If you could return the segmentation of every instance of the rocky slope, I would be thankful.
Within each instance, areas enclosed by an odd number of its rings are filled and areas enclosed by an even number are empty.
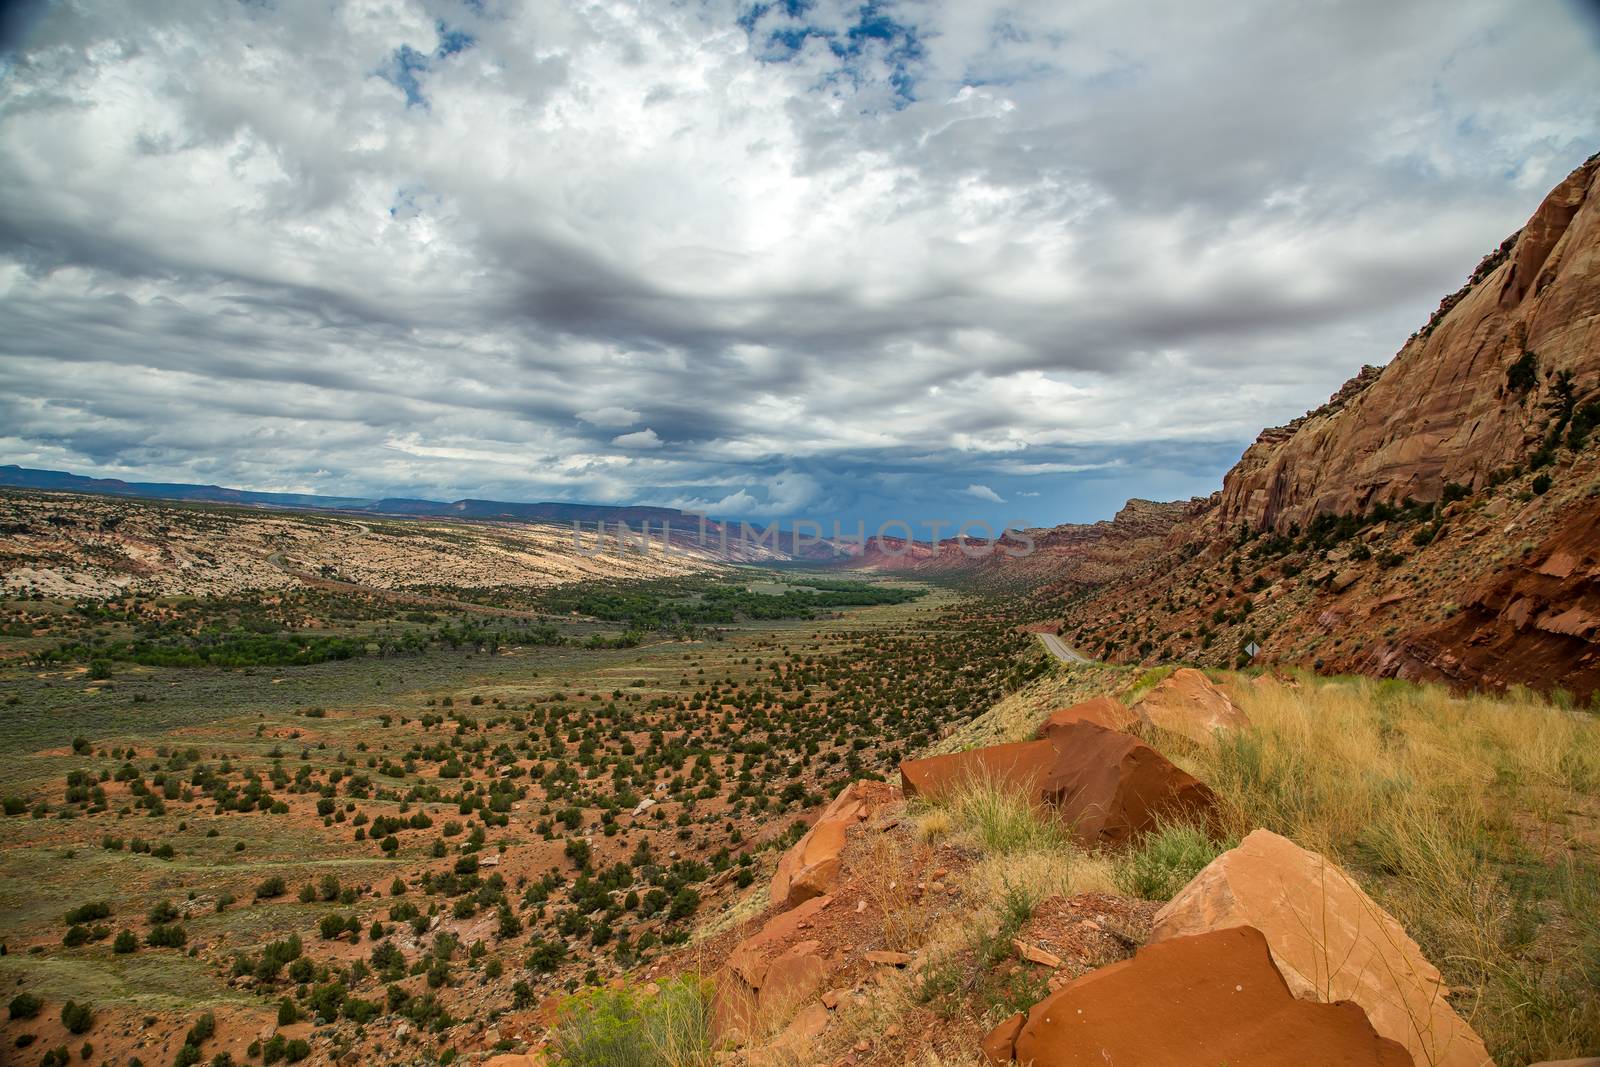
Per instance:
[[[1156,502],[1131,498],[1112,520],[1032,529],[1006,535],[998,550],[982,554],[985,542],[981,528],[973,531],[965,550],[955,538],[942,539],[936,547],[922,541],[908,545],[892,539],[869,539],[865,551],[846,564],[855,569],[918,573],[926,575],[979,574],[989,583],[1028,587],[1060,582],[1091,586],[1120,573],[1131,561],[1155,558],[1167,549],[1170,536],[1182,523],[1208,510],[1211,500]]]
[[[1181,506],[1155,552],[1149,539],[1081,536],[1077,526],[1042,536],[1062,545],[1052,581],[1036,594],[1080,646],[1119,662],[1181,658],[1218,665],[1236,662],[1253,642],[1264,659],[1493,688],[1522,684],[1588,698],[1600,688],[1600,572],[1596,565],[1600,484],[1600,167],[1597,154],[1553,190],[1524,227],[1493,251],[1384,368],[1364,367],[1325,404],[1288,425],[1265,430],[1226,476],[1220,494]]]

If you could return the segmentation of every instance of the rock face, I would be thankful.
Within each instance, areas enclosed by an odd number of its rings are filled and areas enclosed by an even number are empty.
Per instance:
[[[1175,939],[1141,948],[1133,959],[1111,964],[1068,983],[1022,1015],[1006,1020],[986,1038],[982,1048],[991,1063],[1017,1062],[1038,1067],[1103,1067],[1107,1064],[1152,1065],[1226,1065],[1236,1067],[1413,1067],[1405,1048],[1377,1034],[1359,1007],[1352,1003],[1316,1004],[1294,998],[1273,964],[1261,933],[1242,927]]]
[[[1121,845],[1164,820],[1194,819],[1209,820],[1214,816],[1215,798],[1209,788],[1165,759],[1159,752],[1128,734],[1083,721],[1055,726],[1047,740],[1017,743],[901,763],[904,794],[934,798],[948,795],[975,780],[998,780],[1026,793],[1036,804],[1052,808],[1086,846]]]
[[[1229,530],[1241,523],[1283,532],[1321,512],[1357,513],[1380,501],[1438,500],[1447,483],[1482,486],[1493,471],[1523,463],[1547,428],[1561,373],[1567,374],[1580,402],[1600,385],[1600,156],[1579,167],[1551,192],[1516,238],[1483,261],[1466,288],[1446,300],[1440,311],[1377,376],[1366,371],[1322,409],[1289,426],[1265,431],[1226,476],[1214,526]]]
[[[784,1022],[799,1004],[819,989],[827,972],[818,940],[797,938],[807,929],[815,915],[831,904],[831,896],[815,896],[769,920],[761,930],[734,947],[717,979],[713,1009],[714,1027],[720,1036],[737,1030],[749,1037],[756,1031]]]
[[[1049,739],[1055,732],[1080,722],[1087,722],[1112,730],[1124,730],[1138,721],[1138,717],[1119,701],[1112,697],[1102,696],[1052,712],[1041,725],[1036,736],[1040,739]]]
[[[847,830],[867,817],[878,807],[894,798],[892,788],[882,783],[858,781],[845,788],[823,812],[805,835],[788,850],[779,862],[770,886],[772,903],[784,907],[793,907],[806,900],[829,892],[837,878],[840,864],[839,855],[844,845]]]
[[[1201,744],[1212,744],[1215,731],[1249,727],[1249,718],[1200,671],[1192,668],[1180,668],[1149,691],[1135,706],[1134,710],[1143,721],[1158,728],[1183,735]]]
[[[1338,866],[1269,831],[1257,829],[1236,848],[1218,857],[1158,913],[1150,943],[1167,943],[1222,929],[1251,928],[1264,938],[1288,988],[1298,997],[1324,1002],[1349,1001],[1359,1004],[1378,1033],[1403,1045],[1417,1064],[1435,1067],[1493,1067],[1482,1041],[1445,1001],[1446,990],[1439,975],[1401,925],[1388,915]]]
[[[1600,536],[1600,498],[1583,503],[1523,561],[1479,584],[1459,613],[1442,624],[1382,649],[1367,666],[1376,673],[1407,678],[1502,687],[1514,684],[1546,686],[1552,678],[1583,700],[1600,689]]]

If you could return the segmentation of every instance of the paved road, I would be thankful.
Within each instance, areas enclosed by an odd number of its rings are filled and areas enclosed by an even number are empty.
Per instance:
[[[1049,633],[1039,633],[1038,636],[1048,650],[1060,660],[1069,663],[1091,663],[1095,661],[1085,657],[1069,646],[1057,636]]]

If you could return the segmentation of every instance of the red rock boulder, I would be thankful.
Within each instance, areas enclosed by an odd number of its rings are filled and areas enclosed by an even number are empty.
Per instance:
[[[845,788],[823,812],[805,835],[790,848],[780,860],[770,886],[770,897],[775,906],[788,908],[831,891],[839,873],[840,855],[848,830],[894,799],[892,786],[878,782],[858,781]]]
[[[1210,681],[1201,671],[1191,668],[1180,668],[1158,684],[1137,702],[1134,709],[1143,721],[1160,729],[1185,736],[1198,743],[1208,745],[1212,743],[1216,731],[1248,728],[1250,721],[1225,693]]]
[[[1057,749],[1049,739],[996,745],[957,753],[900,762],[901,788],[906,798],[921,797],[930,800],[944,799],[978,783],[994,783],[1033,795],[1046,782],[1057,759]]]
[[[1439,973],[1397,920],[1388,914],[1338,865],[1266,829],[1257,829],[1206,867],[1157,914],[1151,937],[1153,943],[1228,927],[1247,927],[1260,932],[1291,992],[1304,999],[1322,1001],[1346,1000],[1359,1004],[1379,1033],[1404,1045],[1418,1063],[1436,1067],[1493,1067],[1482,1040],[1446,1001],[1448,990]]]
[[[1404,1047],[1377,1034],[1358,1005],[1347,1001],[1322,1005],[1295,999],[1272,962],[1264,937],[1252,928],[1241,927],[1145,946],[1133,959],[1111,964],[1068,983],[1022,1014],[1002,1022],[984,1041],[983,1050],[990,1063],[1018,1062],[1036,1067],[1103,1067],[1107,1064],[1173,1067],[1285,1067],[1415,1067]]]
[[[748,1040],[780,1027],[809,996],[820,988],[827,971],[819,940],[805,937],[817,914],[832,903],[827,895],[810,898],[794,908],[773,917],[760,930],[734,948],[717,978],[713,1009],[713,1026],[719,1036],[739,1030]]]
[[[941,797],[951,795],[974,781],[996,781],[1026,794],[1035,804],[1053,809],[1085,846],[1120,845],[1164,820],[1210,820],[1215,814],[1215,798],[1209,788],[1168,761],[1159,752],[1130,735],[1084,721],[1056,726],[1048,740],[1005,745],[901,763],[903,788],[907,796]]]
[[[1088,722],[1113,730],[1125,730],[1138,721],[1138,717],[1121,702],[1112,697],[1103,696],[1054,711],[1042,723],[1036,735],[1040,739],[1048,739],[1056,730],[1081,722]]]

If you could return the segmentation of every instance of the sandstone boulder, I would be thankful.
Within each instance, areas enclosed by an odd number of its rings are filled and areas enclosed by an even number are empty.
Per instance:
[[[1180,734],[1202,744],[1212,744],[1215,731],[1247,728],[1250,724],[1248,717],[1231,700],[1200,671],[1192,668],[1180,668],[1144,695],[1134,707],[1135,712],[1148,724],[1170,732]]]
[[[1014,1016],[994,1029],[981,1045],[990,1063],[1014,1061],[1036,1067],[1103,1067],[1107,1065],[1225,1065],[1241,1067],[1414,1067],[1404,1047],[1376,1033],[1359,1006],[1352,1003],[1317,1004],[1295,999],[1274,966],[1262,934],[1245,926],[1143,946],[1133,959],[1112,964],[1071,981],[1035,1005],[1024,1017]]]
[[[819,941],[801,937],[817,914],[832,903],[827,895],[810,898],[794,908],[773,917],[758,932],[736,945],[717,977],[713,1009],[714,1027],[720,1036],[738,1029],[748,1037],[785,1021],[802,1002],[820,988],[827,973]]]
[[[1031,793],[1047,779],[1057,757],[1055,745],[1049,739],[996,745],[952,754],[902,761],[900,765],[902,793],[908,798],[921,797],[931,800],[943,799],[978,782],[991,782]]]
[[[781,857],[771,883],[770,894],[773,904],[782,907],[792,907],[831,890],[839,874],[840,856],[848,829],[893,799],[891,787],[879,782],[858,781],[845,788],[823,812],[805,835]]]
[[[787,1067],[798,1062],[803,1062],[806,1054],[827,1029],[829,1022],[828,1011],[819,1003],[813,1002],[798,1011],[792,1021],[767,1045],[749,1050],[746,1054],[746,1060],[753,1067]]]
[[[1052,712],[1041,725],[1036,735],[1040,739],[1048,739],[1054,731],[1079,722],[1088,722],[1113,730],[1124,730],[1138,721],[1138,717],[1119,701],[1112,697],[1102,696]]]
[[[1297,997],[1325,1002],[1351,1001],[1361,1006],[1377,1032],[1404,1045],[1417,1063],[1437,1067],[1493,1067],[1482,1041],[1449,1006],[1441,976],[1398,922],[1385,912],[1338,866],[1270,831],[1257,829],[1236,848],[1217,858],[1157,914],[1150,941],[1155,944],[1219,929],[1248,927],[1261,931],[1288,986]]]
[[[1166,760],[1159,752],[1128,734],[1084,721],[1058,726],[1048,740],[1011,744],[901,763],[904,794],[936,798],[949,795],[975,781],[994,780],[1025,793],[1035,804],[1053,809],[1085,846],[1119,845],[1154,827],[1160,819],[1211,819],[1216,801],[1209,788]]]

